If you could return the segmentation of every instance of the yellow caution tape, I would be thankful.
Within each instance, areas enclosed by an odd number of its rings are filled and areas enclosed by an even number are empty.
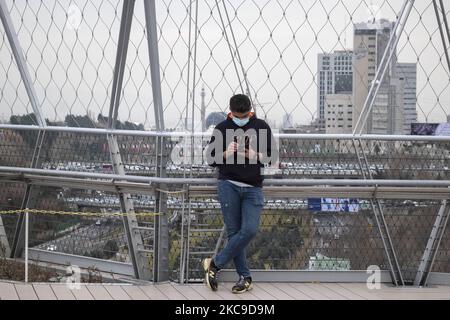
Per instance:
[[[174,191],[169,191],[160,189],[156,189],[156,191],[166,194],[171,195],[184,194],[188,192],[186,190]]]

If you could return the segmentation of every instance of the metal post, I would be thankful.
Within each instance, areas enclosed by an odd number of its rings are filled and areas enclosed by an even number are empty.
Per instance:
[[[446,28],[447,37],[450,42],[450,28],[447,17],[446,11],[444,5],[443,0],[440,0],[441,10],[441,11],[443,15],[444,24]],[[447,51],[446,47],[445,50]]]
[[[437,253],[449,218],[449,212],[450,208],[447,204],[447,200],[443,200],[432,229],[417,272],[414,283],[415,286],[425,286],[428,279],[429,273],[431,272],[434,262]]]
[[[190,196],[189,196],[188,200],[189,200],[188,208],[187,221],[187,232],[186,249],[186,253],[185,270],[184,268],[186,282],[189,282],[189,272],[190,252],[190,244],[191,224],[191,220],[190,215],[191,217],[192,204],[192,200]]]
[[[0,245],[2,245],[4,249],[4,253],[5,257],[9,257],[10,255],[10,248],[6,232],[4,226],[1,214],[0,217]]]
[[[130,35],[135,3],[135,0],[124,0],[121,21],[114,73],[112,92],[108,122],[108,129],[115,129],[118,116],[124,73],[126,62]],[[145,255],[144,251],[146,252],[136,216],[133,203],[130,194],[119,192],[120,203],[122,212],[127,214],[123,218],[124,227],[127,237],[129,253],[133,266],[134,274],[137,279],[152,280],[152,271],[149,265],[149,262]],[[119,146],[116,135],[109,133],[107,136],[111,158],[114,168],[115,173],[121,175],[126,174],[122,160]]]
[[[189,32],[188,41],[188,55],[187,70],[186,91],[185,120],[184,129],[187,133],[188,129],[188,125],[189,107],[190,85],[190,79],[191,63],[192,51],[191,53],[192,25],[192,1],[189,1],[189,23],[188,28]]]
[[[244,67],[241,57],[239,49],[235,36],[231,22],[226,5],[225,1],[223,0],[222,1],[222,2],[224,9],[225,14],[227,18],[228,24],[230,29],[234,44],[237,58],[240,65],[244,80],[246,87],[246,93],[249,97],[254,107],[255,114],[257,113],[256,106],[255,104],[254,106],[253,100],[251,94],[250,87],[248,79],[247,72]],[[230,45],[227,34],[225,29],[225,25],[223,25],[224,28],[224,32],[228,43],[229,47]],[[244,94],[244,91],[241,84],[241,89]],[[234,61],[234,56],[232,53],[232,58]],[[218,8],[219,12],[220,15],[220,9]],[[217,1],[216,2],[216,3],[218,7]],[[238,72],[237,69],[236,72]],[[231,51],[231,46],[230,49]],[[222,23],[223,24],[223,20]]]
[[[119,192],[121,211],[127,215],[123,217],[124,228],[126,232],[130,258],[131,258],[136,279],[151,280],[152,278],[152,271],[149,266],[149,262],[142,250],[144,250],[144,246],[142,236],[140,232],[137,218],[135,214],[133,202],[130,193]],[[124,167],[121,159],[120,152],[116,137],[112,135],[108,135],[108,141],[110,148],[111,157],[116,174],[125,175]]]
[[[448,41],[450,42],[450,27],[448,22],[447,15],[444,5],[443,0],[440,0],[441,10],[446,31]],[[445,51],[447,56],[449,56],[448,49],[448,47],[444,47],[444,51]],[[448,59],[449,65],[449,69],[450,67],[450,59]]]
[[[158,131],[162,131],[165,129],[164,118],[164,113],[162,99],[161,82],[160,71],[159,54],[157,36],[156,17],[155,0],[144,0],[144,8],[145,12],[148,47],[151,71],[152,90],[153,96],[154,107],[156,127]]]
[[[385,78],[387,72],[395,55],[397,46],[415,2],[414,0],[405,0],[394,28],[391,34],[390,39],[383,55],[383,57],[372,84],[359,118],[353,131],[354,135],[362,135],[367,121],[375,103],[376,98]],[[371,201],[373,211],[380,234],[387,257],[393,281],[395,285],[405,285],[402,274],[390,235],[381,204],[377,198],[373,201]],[[360,139],[359,141],[362,155],[360,155],[356,145],[356,141],[353,141],[363,177],[366,177],[366,171],[371,180],[373,179]]]
[[[162,99],[160,69],[156,20],[155,0],[144,0],[144,5],[150,66],[156,127],[158,131],[164,131],[165,129],[163,104]],[[169,267],[168,263],[169,247],[169,234],[167,218],[167,194],[163,192],[167,187],[160,184],[155,196],[156,211],[161,214],[155,217],[154,260],[154,268],[155,272],[154,277],[154,282],[163,282],[169,280]],[[159,148],[158,150],[156,166],[158,177],[166,177],[166,173],[167,155],[165,143],[166,140],[162,137],[157,137],[156,142]]]
[[[22,256],[24,247],[24,222],[25,216],[24,214],[20,214],[17,221],[11,249],[11,258],[18,258]],[[44,144],[46,130],[39,130],[37,136],[36,144],[34,149],[30,169],[39,168],[42,160],[40,155]],[[22,209],[34,207],[34,204],[37,199],[37,195],[32,185],[28,184],[27,185],[25,193],[22,203],[21,207]]]
[[[215,2],[219,14],[219,18],[220,18],[223,30],[223,33],[227,42],[230,53],[234,67],[242,93],[244,93],[244,89],[242,83],[242,81],[240,77],[239,72],[235,59],[235,54],[231,45],[226,28],[226,26],[223,18],[222,15],[219,4],[219,0],[216,0]],[[225,3],[223,3],[225,10],[226,11]],[[230,27],[231,29],[231,25],[230,23]]]
[[[116,56],[116,60],[114,72],[112,92],[108,121],[108,128],[112,129],[116,128],[116,124],[121,95],[123,81],[124,71],[126,63],[128,48],[130,34],[135,2],[135,0],[124,0],[122,12],[121,23],[119,34],[118,46]]]
[[[29,232],[29,211],[27,207],[25,214],[25,283],[28,283],[28,254]]]
[[[163,282],[169,280],[169,233],[167,214],[167,195],[164,191],[168,189],[166,184],[159,184],[155,193],[155,209],[159,214],[154,221],[155,225],[154,244],[154,267],[155,271],[154,280],[156,282]],[[166,149],[165,144],[165,139],[161,137],[156,140],[159,146],[159,153],[157,156],[157,176],[164,178],[166,177],[166,169],[167,160],[165,152]]]
[[[247,73],[244,67],[239,50],[238,45],[236,40],[231,22],[226,5],[225,1],[221,0],[223,5],[225,14],[231,34],[235,48],[235,52],[234,52],[228,36],[228,31],[227,33],[226,27],[219,5],[219,0],[216,0],[216,4],[223,30],[223,33],[227,42],[231,56],[234,67],[238,80],[242,93],[246,93],[250,99],[251,103],[254,108],[255,114],[257,113],[256,105],[255,105],[251,95],[250,86],[248,80]],[[245,92],[242,83],[242,81],[239,75],[239,71],[235,59],[236,55],[241,68],[241,70],[246,87],[246,91]]]
[[[399,41],[414,4],[415,0],[405,0],[394,28],[391,34],[390,39],[385,51],[381,62],[374,79],[359,118],[353,130],[353,135],[362,134],[368,118],[374,106],[375,100],[382,85],[386,74],[394,56]]]
[[[197,52],[198,36],[199,32],[198,27],[198,0],[196,2],[195,16],[194,49],[194,60],[193,77],[192,98],[191,121],[191,133],[193,134],[195,130],[195,109],[196,87],[196,77],[197,73],[196,72]],[[194,136],[192,136],[190,140],[191,143],[190,148],[191,153],[190,166],[190,178],[194,177],[193,176],[194,153],[195,152],[194,143]]]
[[[439,29],[445,55],[449,71],[450,73],[450,57],[448,51],[447,41],[446,41],[444,32],[440,16],[440,12],[442,14],[448,40],[450,43],[450,32],[445,10],[444,5],[442,0],[440,0],[441,9],[439,12],[438,6],[436,0],[433,0],[433,4]]]
[[[221,231],[217,242],[214,250],[214,255],[215,257],[218,253],[220,249],[220,247],[224,241],[228,241],[227,240],[223,238],[225,238],[225,234],[226,230],[225,231],[225,226],[223,226]]]
[[[377,226],[386,255],[393,283],[397,286],[399,284],[403,286],[405,284],[401,270],[389,231],[379,199],[371,199],[370,202]],[[354,139],[353,143],[360,168],[363,178],[373,180],[373,178],[366,155],[362,146],[362,141]],[[360,149],[356,146],[358,141]]]
[[[180,258],[179,271],[180,269],[179,276],[179,282],[180,284],[184,284],[185,278],[184,274],[185,266],[185,250],[184,245],[185,247],[184,231],[185,225],[184,221],[185,217],[185,194],[183,194],[182,199],[181,218],[181,222],[180,243]]]

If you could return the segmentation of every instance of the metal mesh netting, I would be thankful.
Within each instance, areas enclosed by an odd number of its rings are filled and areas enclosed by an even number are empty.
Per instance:
[[[402,3],[391,1],[339,0],[279,1],[158,1],[156,9],[163,106],[167,131],[190,129],[190,122],[199,122],[203,107],[209,113],[219,112],[221,118],[232,94],[246,90],[246,80],[258,115],[277,128],[287,114],[295,126],[328,116],[321,108],[326,90],[320,85],[326,80],[345,92],[357,88],[367,92],[371,84],[367,74],[360,73],[354,61],[365,52],[377,51],[373,58],[380,60],[383,50],[370,43],[371,37],[356,40],[355,29],[358,24],[369,21],[389,29],[398,17]],[[78,1],[60,0],[42,1],[8,0],[6,4],[23,51],[40,107],[49,126],[90,127],[107,127],[123,1]],[[319,213],[308,210],[308,199],[282,196],[267,200],[259,234],[247,251],[251,268],[274,270],[363,270],[372,264],[388,270],[383,247],[368,201],[362,201],[359,213]],[[206,163],[202,152],[209,138],[196,140],[193,147],[182,137],[159,137],[152,133],[135,135],[119,132],[114,136],[121,160],[114,159],[113,145],[104,132],[14,130],[0,129],[0,166],[17,167],[76,172],[113,173],[115,160],[128,175],[158,177],[161,158],[169,158],[164,170],[169,178],[213,178],[217,175]],[[356,179],[449,180],[450,149],[448,142],[381,139],[377,138],[339,139],[303,138],[298,136],[280,139],[280,170],[273,179]],[[32,187],[30,204],[37,209],[100,213],[100,217],[40,215],[31,218],[30,245],[36,249],[130,263],[127,239],[122,217],[106,217],[107,213],[125,211],[119,194],[91,190],[52,187]],[[410,133],[409,124],[417,121],[446,122],[448,114],[450,75],[432,1],[416,1],[396,50],[396,75],[404,84],[404,107],[409,113],[402,132]],[[219,240],[223,226],[219,204],[214,196],[199,199],[170,196],[167,201],[169,232],[169,275],[171,279],[202,279],[201,260],[223,245]],[[118,129],[136,130],[155,129],[154,111],[143,1],[136,1],[118,116]],[[411,281],[415,275],[439,207],[437,202],[412,199],[381,202],[405,280]],[[0,120],[14,124],[38,124],[37,118],[30,103],[2,24],[0,30]],[[147,269],[152,269],[156,218],[141,218],[129,231],[141,234]],[[0,208],[4,210],[19,209],[25,196],[25,184],[8,182],[0,185]],[[148,194],[132,195],[130,201],[137,213],[157,210],[155,197],[149,188]],[[318,61],[323,53],[336,53],[335,68],[343,82],[325,75]],[[448,228],[436,257],[434,271],[448,272]],[[17,220],[12,216],[0,216],[1,235],[12,242]],[[185,163],[178,161],[194,150],[196,163]],[[376,103],[385,103],[389,96],[382,87]],[[363,169],[358,152],[362,152],[368,164]],[[374,76],[379,67],[375,62],[368,74]]]
[[[92,190],[79,190],[66,188],[40,187],[32,193],[35,198],[35,208],[41,210],[73,212],[73,215],[30,214],[30,227],[29,244],[30,248],[38,249],[50,252],[56,252],[122,262],[130,262],[128,254],[128,248],[122,217],[109,217],[108,214],[120,212],[118,195]],[[89,216],[88,213],[98,213],[98,216]]]
[[[2,191],[0,194],[0,210],[15,210],[20,209],[22,201],[25,195],[26,188],[26,184],[22,183],[1,183],[0,187]],[[3,228],[0,233],[0,237],[6,237],[8,245],[12,243],[15,230],[17,222],[17,216],[13,215],[9,215],[5,216],[2,215],[0,218],[0,229],[2,224]],[[5,244],[4,239],[0,239],[0,243]]]
[[[44,253],[60,253],[84,257],[131,264],[127,239],[122,216],[113,216],[121,212],[120,201],[117,194],[95,190],[84,190],[69,188],[41,187],[33,192],[33,196],[36,200],[34,205],[35,209],[44,211],[37,214],[30,214],[29,248],[34,251],[38,261],[45,258]],[[170,233],[169,254],[169,277],[174,281],[179,279],[179,270],[181,254],[181,235],[184,198],[171,196],[167,201]],[[154,226],[154,217],[138,215],[155,212],[155,197],[151,194],[137,194],[132,196],[132,200],[138,219],[138,224],[141,229],[133,231],[141,234],[143,241],[143,247],[138,249],[144,249],[148,268],[153,272]],[[20,208],[25,192],[26,185],[21,183],[9,183],[1,183],[2,191],[0,198],[0,211],[16,210]],[[11,246],[16,229],[18,215],[8,214],[0,214],[0,227],[4,228],[0,233],[1,237],[7,236],[7,243]],[[45,211],[60,211],[66,214],[46,214]],[[92,260],[93,267],[96,261]]]
[[[309,212],[307,199],[280,196],[267,200],[260,233],[248,250],[252,268],[275,270],[302,270],[314,267],[336,270],[360,270],[374,264],[387,269],[381,242],[371,209],[366,201],[358,214],[340,213],[323,214]],[[273,178],[323,179],[328,178],[359,179],[363,177],[354,144],[362,144],[368,163],[368,169],[375,179],[412,179],[423,180],[448,179],[449,171],[448,142],[395,141],[372,139],[355,141],[346,139],[293,139],[280,139],[281,173]],[[100,213],[99,217],[69,216],[64,217],[39,215],[32,218],[30,245],[37,249],[111,260],[129,262],[123,219],[105,217],[100,215],[121,211],[119,196],[113,193],[65,188],[42,187],[33,189],[31,202],[36,209]],[[182,271],[190,281],[201,277],[201,259],[215,251],[223,225],[220,213],[220,205],[215,197],[183,199],[171,195],[167,201],[170,236],[169,243],[169,262],[171,279],[180,279]],[[405,279],[412,279],[417,268],[438,209],[436,202],[413,199],[383,202],[387,222]],[[41,151],[41,168],[59,171],[113,173],[105,135],[65,132],[47,132]],[[151,136],[134,136],[122,134],[117,136],[126,174],[141,176],[156,176],[156,156],[159,152],[155,138]],[[34,131],[4,129],[2,135],[0,165],[28,167],[36,138]],[[215,177],[215,173],[204,162],[188,168],[176,161],[175,156],[166,167],[168,177]],[[2,205],[4,210],[20,208],[24,195],[25,184],[6,183],[2,190]],[[136,212],[155,211],[155,197],[150,193],[131,197]],[[447,239],[445,235],[435,265],[436,270],[445,270],[448,261],[446,257]],[[163,138],[167,155],[172,155],[178,143],[184,146],[182,138]],[[16,217],[5,216],[3,220],[10,244],[15,230]],[[147,251],[153,248],[153,231],[141,231]],[[153,227],[153,219],[140,220],[140,226]],[[171,186],[172,190],[180,190],[182,186]],[[183,261],[190,262],[183,267]]]
[[[446,273],[450,272],[450,266],[448,265],[448,261],[450,261],[450,232],[448,226],[444,232],[441,243],[439,249],[436,254],[436,258],[432,269],[433,272],[437,272]]]
[[[354,24],[380,18],[395,21],[402,5],[401,1],[336,0],[332,1],[244,1],[219,1],[219,8],[214,1],[157,1],[157,17],[162,91],[167,128],[182,128],[186,117],[191,118],[190,106],[195,105],[195,120],[199,122],[201,105],[200,88],[204,85],[206,93],[205,104],[207,112],[225,111],[232,92],[241,91],[239,80],[243,81],[242,75],[238,79],[229,48],[229,43],[235,57],[239,53],[256,107],[261,116],[280,123],[283,114],[291,114],[295,122],[305,124],[319,117],[317,108],[319,89],[318,54],[342,51],[352,54],[354,49]],[[99,126],[98,115],[108,113],[121,12],[121,1],[31,1],[6,1],[28,64],[34,85],[45,116],[53,123],[63,121],[67,115],[87,115],[91,120],[79,121],[78,126]],[[418,121],[443,122],[448,114],[449,92],[449,75],[432,1],[416,1],[397,48],[398,62],[417,63],[417,84],[411,80],[416,93]],[[138,122],[150,129],[154,124],[152,99],[143,1],[137,1],[131,33],[119,117],[121,121]],[[11,115],[28,114],[32,112],[4,32],[0,26],[0,68],[5,77],[0,78],[2,115],[7,121]],[[363,79],[356,79],[363,86],[369,86]],[[192,94],[194,74],[196,91]]]
[[[386,220],[390,231],[393,243],[398,255],[398,259],[405,281],[412,283],[415,277],[425,249],[440,206],[440,202],[426,201],[419,201],[415,200],[393,201],[385,201],[384,204]]]
[[[283,138],[279,140],[280,160],[280,172],[272,178],[310,178],[314,179],[331,178],[362,179],[363,177],[356,150],[362,148],[368,162],[368,168],[374,179],[429,180],[447,180],[450,176],[450,148],[447,142],[401,141],[394,141],[374,139],[358,141],[347,139],[313,139]],[[60,171],[68,171],[112,174],[114,172],[106,135],[65,132],[47,132],[40,150],[40,163],[37,168]],[[191,146],[185,142],[191,139],[180,137],[163,137],[162,141],[168,161],[165,168],[168,177],[179,178],[187,177],[208,178],[216,177],[216,172],[206,164],[204,149],[208,141],[206,137],[195,142],[198,149],[195,153],[194,164],[190,164]],[[117,135],[117,137],[125,172],[130,175],[141,176],[156,176],[156,162],[160,147],[155,136],[145,136]],[[29,167],[34,153],[37,136],[36,131],[2,129],[0,133],[0,166]]]
[[[360,206],[358,212],[349,213],[315,212],[308,208],[308,199],[295,199],[267,198],[258,234],[246,250],[250,268],[261,270],[332,270],[336,271],[355,270],[366,270],[369,266],[376,265],[383,269],[389,269],[375,220],[368,201]],[[414,279],[440,204],[436,202],[428,201],[399,200],[394,201],[383,201],[386,219],[404,278],[407,283],[411,283]],[[201,261],[215,251],[223,227],[220,211],[214,209],[215,200],[207,199],[193,199],[190,204],[194,213],[190,216],[189,249],[189,266],[186,276],[192,281],[201,280],[203,276]],[[445,252],[447,244],[443,245],[441,257],[437,262],[441,267],[445,265]],[[220,241],[222,248],[226,241]],[[233,268],[232,262],[226,267]],[[203,202],[200,206],[197,202]]]
[[[251,269],[268,270],[365,270],[368,266],[376,265],[384,270],[388,269],[383,247],[369,203],[361,200],[358,212],[348,213],[323,213],[310,211],[307,199],[267,197],[258,235],[246,250]],[[105,192],[64,188],[40,187],[37,197],[36,208],[46,210],[63,210],[75,214],[64,216],[39,214],[30,216],[30,248],[50,252],[71,254],[113,261],[130,263],[126,238],[122,217],[107,217],[112,213],[121,211],[117,195]],[[169,245],[169,271],[171,280],[180,280],[180,272],[186,272],[185,279],[194,281],[202,279],[201,261],[212,254],[218,248],[222,248],[225,242],[219,240],[223,226],[219,203],[215,197],[194,197],[185,203],[181,197],[168,197]],[[387,221],[405,280],[413,281],[440,204],[432,201],[391,200],[383,202]],[[18,209],[22,200],[25,185],[18,183],[3,183],[3,189],[2,210]],[[154,196],[142,194],[131,196],[137,213],[154,211]],[[447,272],[448,237],[444,235],[434,268],[435,272]],[[10,244],[16,225],[16,216],[2,215],[7,237]],[[142,231],[145,250],[153,250],[153,231]],[[153,218],[139,218],[139,226],[152,228]],[[91,217],[82,215],[91,212],[98,212],[99,216]],[[149,267],[152,268],[152,255],[149,255]],[[182,270],[183,260],[189,263]]]
[[[275,197],[267,199],[259,234],[248,249],[249,260],[252,268],[272,270],[302,270],[314,268],[332,270],[363,270],[370,265],[377,265],[384,269],[388,269],[376,224],[368,202],[360,201],[361,207],[359,213],[314,213],[308,210],[308,199]],[[30,246],[41,250],[66,253],[115,261],[129,262],[124,228],[121,218],[102,217],[102,213],[120,212],[120,202],[117,194],[92,190],[42,187],[33,191],[33,197],[36,201],[34,208],[49,210],[60,210],[72,212],[99,212],[99,217],[38,215],[31,218]],[[170,233],[169,252],[170,275],[172,279],[179,279],[183,259],[188,259],[186,279],[195,280],[201,278],[201,259],[212,254],[216,248],[223,225],[218,201],[214,197],[192,198],[188,202],[178,197],[170,197],[167,201]],[[411,200],[382,201],[386,219],[405,279],[413,280],[439,207],[438,202]],[[20,209],[24,193],[25,184],[7,183],[2,188],[2,210]],[[132,195],[136,213],[154,211],[155,205],[154,195]],[[437,271],[446,270],[448,238],[444,235],[435,265]],[[16,216],[2,216],[9,242],[11,243],[16,225]],[[147,251],[153,248],[153,231],[145,231],[145,240]],[[313,175],[324,169],[298,169],[296,163],[285,170],[306,170]],[[153,219],[141,219],[140,226],[153,226]],[[439,170],[430,170],[429,174],[440,175]],[[388,175],[397,172],[388,167],[392,171]]]

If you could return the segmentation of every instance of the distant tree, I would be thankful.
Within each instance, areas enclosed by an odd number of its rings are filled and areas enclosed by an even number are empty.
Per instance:
[[[117,119],[116,124],[116,129],[123,130],[127,130],[144,131],[145,129],[143,124],[126,121],[124,123]],[[109,121],[109,117],[99,114],[97,118],[99,124],[106,127],[107,126]]]
[[[102,250],[96,249],[93,250],[89,252],[86,252],[85,255],[93,258],[102,259],[106,259],[105,254]]]
[[[109,118],[105,116],[104,116],[100,113],[97,118],[98,123],[105,126],[109,123],[108,122]]]
[[[68,127],[76,127],[91,128],[95,128],[95,124],[93,120],[89,118],[90,117],[86,115],[82,116],[70,115],[72,114],[65,116],[65,122]]]
[[[20,116],[18,115],[14,115],[10,117],[10,123],[17,125],[36,125],[38,124],[36,115],[33,113]],[[42,149],[44,153],[40,152],[44,159],[47,159],[50,150],[58,135],[58,132],[46,132],[45,137],[44,144]],[[36,145],[38,135],[37,135],[35,131],[27,130],[21,130],[17,132],[21,135],[24,142],[30,147],[35,147]],[[49,121],[51,120],[46,119],[46,123],[50,126],[58,123],[53,122]]]
[[[29,113],[31,114],[21,115],[23,116],[17,115],[12,115],[10,118],[10,123],[16,125],[37,125],[38,123],[36,115],[33,113]],[[37,137],[36,133],[34,131],[28,130],[20,130],[18,132],[22,138],[23,140],[28,146],[33,147],[36,145]]]
[[[21,115],[12,115],[10,118],[10,122],[11,124],[20,125],[38,125],[38,123],[36,115],[33,113],[29,113],[31,114]]]
[[[131,130],[140,131],[144,131],[145,129],[143,124],[134,123],[126,121],[123,125],[122,123],[122,129],[125,130]]]
[[[51,121],[48,119],[46,119],[46,122],[48,126],[55,126],[62,127],[66,125],[64,122],[58,121]]]

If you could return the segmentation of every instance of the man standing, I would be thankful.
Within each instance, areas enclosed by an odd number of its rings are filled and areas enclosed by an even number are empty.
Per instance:
[[[208,287],[214,291],[218,290],[218,274],[232,259],[240,279],[232,289],[232,293],[242,293],[252,289],[252,277],[246,261],[246,248],[257,233],[260,222],[260,217],[264,204],[262,188],[265,167],[277,163],[278,155],[271,129],[265,121],[257,118],[255,114],[251,112],[252,106],[249,98],[244,95],[235,95],[230,100],[230,112],[226,120],[216,127],[207,150],[208,164],[213,167],[217,167],[219,172],[218,183],[218,195],[227,232],[227,243],[224,249],[213,258],[208,258],[203,261],[203,266],[205,273],[205,281]]]

